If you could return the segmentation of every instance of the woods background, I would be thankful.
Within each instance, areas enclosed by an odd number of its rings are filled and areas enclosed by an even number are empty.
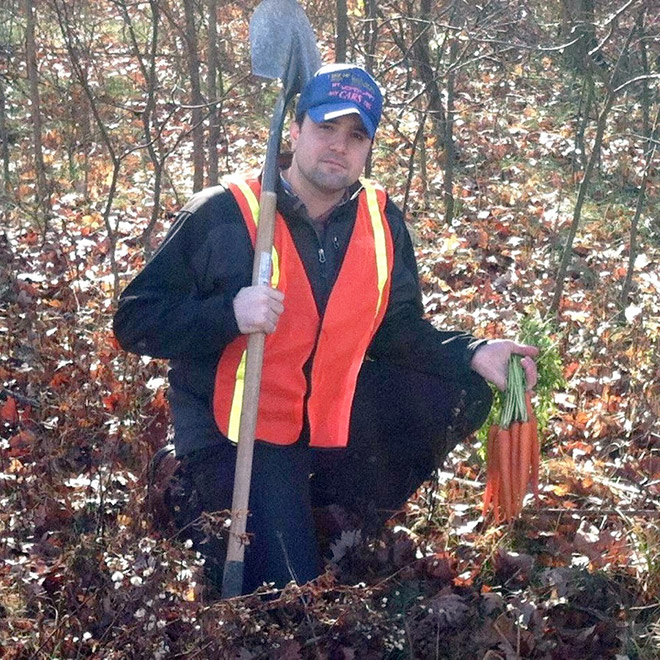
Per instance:
[[[456,450],[448,466],[397,516],[385,538],[367,541],[354,534],[336,545],[324,584],[285,592],[272,601],[213,602],[202,585],[200,560],[149,506],[146,465],[168,434],[165,364],[121,353],[110,333],[115,296],[149,256],[190,194],[236,170],[259,169],[278,86],[251,77],[247,24],[256,3],[215,0],[4,0],[0,6],[0,443],[0,657],[11,658],[519,658],[657,658],[660,654],[660,425],[660,226],[658,153],[660,6],[646,0],[330,1],[304,3],[325,61],[354,61],[371,70],[385,91],[384,115],[369,168],[406,213],[417,251],[427,313],[439,327],[464,328],[480,336],[518,336],[542,347],[537,405],[545,428],[542,506],[528,506],[515,524],[495,528],[480,516],[484,471],[480,437]]]

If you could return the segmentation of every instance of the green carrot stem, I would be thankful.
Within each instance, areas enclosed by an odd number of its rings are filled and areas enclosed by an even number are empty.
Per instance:
[[[519,356],[515,356],[512,363],[515,371],[516,376],[515,380],[516,412],[515,420],[525,422],[528,418],[525,399],[525,390],[526,386],[524,372],[520,361],[521,359]]]
[[[527,421],[528,417],[525,400],[525,391],[526,387],[525,380],[524,371],[520,363],[520,356],[515,355],[511,355],[509,360],[506,389],[502,396],[502,405],[500,419],[500,427],[508,429],[513,421]]]

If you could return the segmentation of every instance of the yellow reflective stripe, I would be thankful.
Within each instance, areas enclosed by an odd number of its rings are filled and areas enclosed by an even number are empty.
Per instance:
[[[363,180],[362,182],[367,198],[367,204],[374,235],[375,253],[378,281],[379,297],[376,312],[377,317],[382,304],[383,293],[388,277],[387,248],[385,233],[384,222],[378,202],[376,187],[371,181]]]
[[[273,245],[272,252],[272,265],[271,286],[274,288],[278,287],[280,275],[279,256],[277,252],[275,247]]]
[[[245,382],[246,351],[243,351],[235,376],[233,393],[228,425],[227,436],[234,444],[238,443]],[[254,224],[258,227],[260,207],[259,200],[246,180],[239,177],[225,177],[225,183],[235,185],[243,195],[248,203]],[[274,245],[272,251],[272,269],[271,284],[274,288],[278,285],[280,276],[279,256]]]
[[[227,179],[239,188],[246,199],[250,208],[254,223],[258,226],[259,218],[259,201],[249,185],[245,180],[237,177],[232,177]]]
[[[237,443],[239,438],[240,419],[241,415],[244,389],[246,357],[246,351],[243,351],[239,365],[236,372],[234,390],[229,419],[227,436],[233,443]]]
[[[245,180],[238,177],[226,177],[226,181],[235,185],[239,188],[246,199],[250,208],[253,220],[256,226],[258,226],[260,205],[258,200],[252,189]],[[272,247],[272,263],[271,286],[276,287],[279,283],[280,275],[279,256],[276,250],[275,246]]]

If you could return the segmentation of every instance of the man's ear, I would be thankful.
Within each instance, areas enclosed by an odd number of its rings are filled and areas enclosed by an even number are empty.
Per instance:
[[[291,124],[289,129],[292,146],[292,150],[295,150],[297,140],[299,136],[300,132],[300,124],[294,120]]]

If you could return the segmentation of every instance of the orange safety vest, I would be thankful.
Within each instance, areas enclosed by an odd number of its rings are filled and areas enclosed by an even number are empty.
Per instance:
[[[271,285],[285,293],[284,310],[279,319],[276,331],[266,336],[257,421],[256,437],[274,444],[285,445],[296,443],[302,429],[307,385],[303,368],[312,354],[311,385],[306,405],[310,429],[310,445],[316,447],[343,447],[347,446],[351,408],[358,376],[366,351],[384,316],[388,303],[393,263],[393,241],[385,213],[386,193],[381,187],[365,179],[359,197],[356,221],[345,256],[322,318],[320,318],[304,267],[284,219],[277,212],[273,248]],[[222,353],[216,372],[213,403],[214,417],[221,432],[233,442],[237,442],[243,394],[247,336],[241,335],[229,344]],[[259,212],[260,183],[257,179],[246,180],[228,179],[228,187],[236,199],[254,246]]]

